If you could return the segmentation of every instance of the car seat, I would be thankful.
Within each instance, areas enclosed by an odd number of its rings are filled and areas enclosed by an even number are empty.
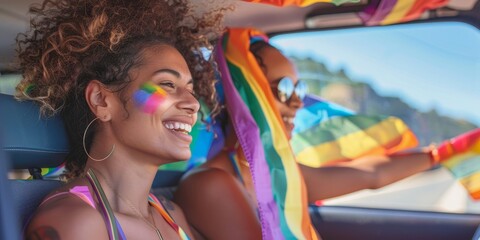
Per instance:
[[[0,140],[0,239],[20,239],[18,221],[18,217],[15,213],[11,206],[13,205],[13,200],[11,195],[10,184],[7,179],[7,169],[10,169],[9,164],[10,163],[7,157],[2,149],[1,137]],[[2,134],[0,131],[0,136]]]
[[[33,178],[32,180],[9,180],[13,200],[15,209],[22,226],[46,194],[63,183],[57,180],[43,180],[40,169],[55,167],[61,164],[68,151],[69,147],[68,140],[63,123],[59,116],[47,118],[41,118],[39,114],[39,107],[30,101],[17,101],[13,96],[0,94],[0,126],[1,140],[3,144],[2,148],[11,162],[10,166],[14,169],[28,169]],[[1,162],[6,160],[0,159]]]

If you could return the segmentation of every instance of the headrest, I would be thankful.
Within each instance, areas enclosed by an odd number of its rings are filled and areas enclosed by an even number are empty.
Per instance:
[[[15,169],[42,168],[55,167],[61,164],[69,150],[68,138],[66,133],[64,124],[60,116],[56,116],[47,118],[40,117],[39,111],[39,107],[31,101],[18,101],[11,95],[0,94],[0,139],[4,143],[2,147],[11,160],[11,166]]]

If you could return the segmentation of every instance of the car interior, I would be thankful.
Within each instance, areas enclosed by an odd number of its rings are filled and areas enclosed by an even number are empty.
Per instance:
[[[18,102],[12,95],[12,87],[5,90],[7,85],[11,86],[14,79],[0,86],[0,210],[0,239],[20,239],[22,226],[46,194],[62,184],[60,180],[44,179],[41,168],[53,168],[61,165],[69,149],[68,140],[61,117],[41,118],[38,107],[30,101]],[[480,215],[473,213],[458,213],[359,207],[355,206],[321,206],[311,205],[310,210],[312,220],[323,239],[472,239],[480,223]],[[348,3],[338,6],[328,3],[316,3],[306,7],[289,6],[281,7],[251,2],[235,1],[235,9],[226,15],[225,25],[229,27],[242,26],[252,26],[261,29],[273,37],[286,33],[338,29],[370,27],[367,22],[363,22],[360,15],[371,4],[381,4],[390,0],[360,0],[355,3]],[[28,6],[39,0],[2,0],[0,7],[0,75],[20,77],[10,65],[15,61],[14,41],[16,34],[23,31],[28,25]],[[480,31],[480,1],[472,0],[451,0],[441,7],[427,10],[417,18],[408,22],[431,22],[450,21],[465,22]],[[153,192],[170,198],[183,171],[160,170],[152,187]],[[30,179],[11,179],[9,170],[28,170]]]

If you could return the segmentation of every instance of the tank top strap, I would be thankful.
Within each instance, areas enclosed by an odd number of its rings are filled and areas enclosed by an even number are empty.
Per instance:
[[[72,194],[78,197],[85,202],[91,206],[91,207],[96,209],[96,207],[92,197],[88,189],[88,186],[75,186],[67,192],[62,192],[56,193],[46,198],[41,202],[39,206],[40,206],[53,199],[57,197],[65,195]]]
[[[188,240],[190,239],[185,232],[181,227],[177,225],[171,216],[160,201],[159,201],[157,197],[150,193],[148,198],[150,205],[154,207],[157,211],[171,227],[175,230],[182,240]]]
[[[69,194],[72,194],[78,197],[82,200],[88,204],[93,208],[96,209],[95,201],[94,200],[92,195],[89,190],[88,186],[85,186],[81,185],[79,186],[75,186],[72,188],[67,192],[60,192],[52,195],[42,201],[39,206],[40,206],[53,199],[57,197]],[[119,233],[120,238],[116,238],[119,239],[126,240],[126,239],[125,235],[121,226],[116,218],[114,218],[114,225],[116,226]],[[102,216],[104,216],[104,214],[102,211]],[[24,228],[25,228],[27,224],[25,224]],[[111,230],[108,231],[111,232]]]
[[[99,206],[99,210],[102,214],[107,226],[107,230],[109,235],[109,240],[126,240],[126,237],[122,228],[118,221],[115,217],[112,209],[98,179],[92,169],[89,169],[87,172],[86,177],[90,183],[93,190]]]

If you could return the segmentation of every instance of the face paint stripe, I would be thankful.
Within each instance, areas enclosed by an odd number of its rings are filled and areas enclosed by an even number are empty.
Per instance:
[[[163,101],[165,98],[167,94],[161,87],[149,83],[145,83],[134,94],[134,99],[137,105],[142,108],[143,111],[150,114],[154,113],[158,107]]]
[[[134,99],[137,105],[142,106],[144,105],[150,96],[151,95],[147,92],[143,90],[138,90],[138,91],[134,93]]]
[[[155,86],[151,84],[143,84],[141,87],[141,89],[147,92],[147,93],[151,93],[150,94],[155,92],[155,90],[156,92],[158,87]]]
[[[165,98],[165,95],[161,94],[157,94],[155,93],[151,95],[150,96],[144,106],[144,108],[143,108],[146,113],[154,113],[157,108]]]

